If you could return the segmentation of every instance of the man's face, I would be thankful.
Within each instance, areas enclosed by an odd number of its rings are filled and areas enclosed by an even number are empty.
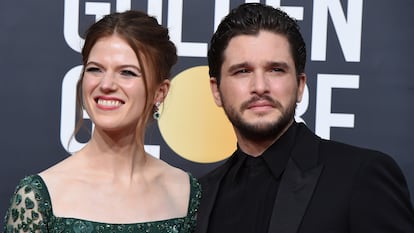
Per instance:
[[[236,135],[241,136],[249,140],[257,140],[277,138],[289,126],[293,119],[297,102],[301,100],[306,78],[304,74],[300,75],[298,83],[294,61],[290,51],[289,41],[284,36],[266,31],[262,31],[257,35],[238,35],[230,40],[228,46],[224,52],[224,57],[221,69],[221,80],[218,87],[214,77],[211,78],[211,86],[216,104],[222,107],[235,129]]]

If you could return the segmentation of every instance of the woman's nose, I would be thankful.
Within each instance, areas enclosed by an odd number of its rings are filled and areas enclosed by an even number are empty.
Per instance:
[[[103,77],[100,83],[100,88],[104,91],[110,91],[115,90],[117,86],[116,79],[115,75],[111,73],[106,73]]]

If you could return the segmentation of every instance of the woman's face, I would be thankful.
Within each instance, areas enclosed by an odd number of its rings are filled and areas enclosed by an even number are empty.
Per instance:
[[[123,39],[116,35],[99,39],[91,49],[85,68],[82,85],[82,93],[85,108],[96,128],[108,131],[130,130],[134,131],[139,120],[143,115],[146,102],[146,92],[142,72],[137,56],[132,48]]]

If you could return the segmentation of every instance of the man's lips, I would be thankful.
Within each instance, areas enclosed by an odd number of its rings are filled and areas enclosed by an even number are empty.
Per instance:
[[[281,104],[277,101],[268,96],[260,96],[262,97],[257,96],[253,96],[252,98],[242,104],[241,109],[260,109],[273,108],[277,108],[281,107]]]
[[[275,107],[274,104],[267,101],[256,101],[254,102],[253,102],[247,105],[247,109],[262,108],[273,108]]]

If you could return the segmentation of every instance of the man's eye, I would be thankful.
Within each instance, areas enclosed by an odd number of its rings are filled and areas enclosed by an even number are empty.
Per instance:
[[[247,73],[250,71],[247,69],[242,69],[238,70],[234,73],[237,74],[242,74]]]
[[[273,67],[272,72],[284,72],[284,70],[280,68],[274,68]]]

